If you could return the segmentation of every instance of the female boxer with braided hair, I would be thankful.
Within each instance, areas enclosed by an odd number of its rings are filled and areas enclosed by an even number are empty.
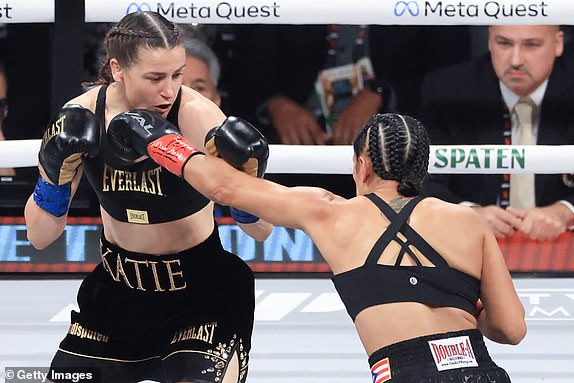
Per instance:
[[[160,162],[165,157],[184,150],[188,152],[171,171],[183,172],[185,179],[199,191],[218,202],[244,209],[277,225],[304,230],[312,239],[333,271],[333,281],[352,319],[369,358],[374,382],[510,382],[507,373],[492,361],[483,340],[483,334],[495,342],[517,344],[522,340],[526,331],[523,306],[518,298],[497,242],[491,232],[472,209],[421,196],[429,159],[429,144],[425,128],[416,119],[396,114],[377,114],[362,128],[354,142],[353,175],[358,196],[348,200],[320,188],[298,187],[288,188],[268,181],[246,176],[211,156],[204,156],[175,134],[158,134],[150,139],[136,123],[130,131],[112,122],[108,131],[115,150],[122,151],[125,145]]]
[[[71,325],[52,362],[48,380],[59,382],[70,380],[55,378],[59,368],[96,367],[101,373],[102,383],[137,382],[148,379],[164,382],[245,382],[247,371],[254,312],[254,279],[250,268],[238,257],[223,250],[213,216],[213,203],[195,190],[179,176],[164,170],[170,162],[157,163],[134,152],[113,153],[104,131],[115,116],[134,109],[152,111],[163,117],[173,130],[198,147],[205,147],[251,174],[263,176],[268,153],[266,142],[257,130],[242,120],[226,117],[216,105],[182,83],[186,59],[182,36],[177,26],[153,11],[128,14],[107,34],[104,44],[108,58],[96,86],[67,103],[50,123],[43,139],[39,155],[40,179],[26,206],[25,213],[29,241],[37,248],[45,248],[62,234],[66,222],[69,203],[84,172],[100,201],[103,227],[101,242],[102,261],[84,280],[78,293],[79,312],[72,312]],[[250,214],[235,210],[236,219],[259,240],[265,239],[272,227]],[[152,127],[139,120],[142,128],[152,135]]]

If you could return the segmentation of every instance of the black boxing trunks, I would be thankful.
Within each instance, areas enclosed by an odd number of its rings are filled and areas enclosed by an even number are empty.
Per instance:
[[[72,311],[70,327],[52,362],[51,369],[79,367],[83,368],[94,367],[101,371],[102,382],[137,382],[148,379],[164,382],[192,381],[197,382],[221,382],[233,354],[239,356],[240,382],[244,382],[246,378],[254,315],[254,280],[252,271],[240,258],[223,250],[216,228],[207,240],[191,249],[176,254],[159,256],[129,252],[110,243],[102,236],[102,261],[83,281],[78,293],[79,312]]]
[[[465,383],[509,383],[510,379],[505,370],[497,366],[490,357],[480,330],[465,330],[420,337],[396,343],[380,349],[371,354],[369,358],[373,383],[381,383],[385,382],[396,383]]]

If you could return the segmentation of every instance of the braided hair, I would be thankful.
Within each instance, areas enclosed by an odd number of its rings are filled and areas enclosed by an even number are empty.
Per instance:
[[[355,156],[359,156],[366,150],[372,163],[374,172],[384,180],[394,180],[400,182],[396,190],[402,195],[408,197],[419,195],[423,192],[423,183],[427,174],[429,159],[429,140],[426,130],[419,121],[411,117],[393,113],[375,114],[363,127],[357,136],[353,144]]]
[[[179,27],[156,12],[147,11],[143,12],[131,13],[122,18],[117,25],[113,27],[108,31],[104,40],[104,48],[107,55],[107,60],[101,67],[99,71],[99,79],[91,85],[111,84],[114,81],[112,76],[110,64],[110,59],[115,57],[121,65],[128,67],[136,62],[139,48],[141,47],[154,48],[173,48],[179,45],[183,45],[183,34]]]

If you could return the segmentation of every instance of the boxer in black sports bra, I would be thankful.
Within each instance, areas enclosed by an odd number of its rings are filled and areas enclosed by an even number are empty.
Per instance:
[[[353,175],[358,196],[347,200],[320,188],[298,187],[289,188],[264,180],[249,177],[216,158],[202,155],[189,143],[173,134],[156,132],[156,138],[149,138],[142,129],[123,130],[113,137],[120,145],[133,145],[159,163],[163,157],[182,152],[188,153],[172,171],[182,172],[185,178],[196,190],[220,203],[229,204],[258,216],[274,224],[303,230],[310,236],[333,271],[333,281],[352,319],[369,359],[374,383],[391,382],[504,382],[510,382],[507,373],[492,361],[484,344],[483,335],[496,342],[518,344],[526,334],[524,309],[517,295],[497,242],[492,232],[471,208],[452,204],[433,198],[423,198],[422,187],[429,163],[429,141],[424,127],[416,119],[396,114],[376,114],[362,128],[354,142]],[[115,128],[110,126],[108,136]]]

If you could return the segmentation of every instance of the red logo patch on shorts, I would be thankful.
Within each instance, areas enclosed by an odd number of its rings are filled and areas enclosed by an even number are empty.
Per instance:
[[[468,336],[461,336],[452,338],[433,340],[428,342],[428,343],[438,371],[442,371],[447,370],[465,367],[474,367],[478,366],[475,354],[470,340]]]

